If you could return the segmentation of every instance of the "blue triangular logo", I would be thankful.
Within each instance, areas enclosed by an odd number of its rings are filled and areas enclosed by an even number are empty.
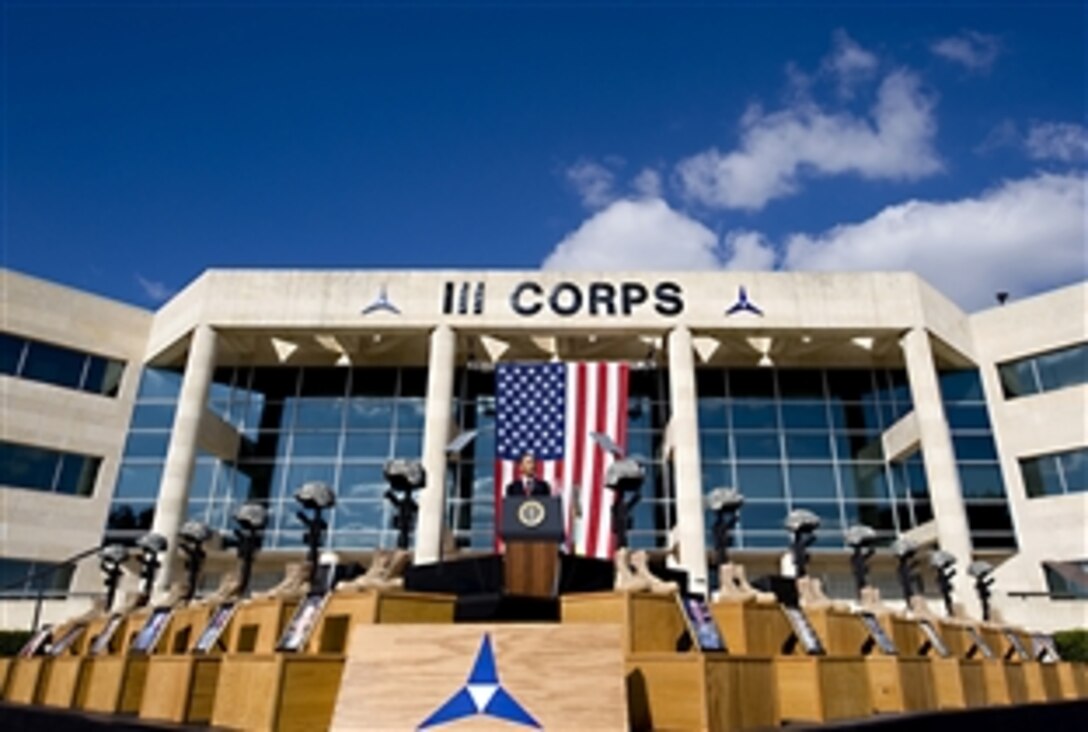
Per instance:
[[[529,712],[504,689],[499,681],[490,636],[485,633],[466,684],[456,692],[443,704],[421,723],[418,729],[424,730],[468,717],[479,715],[489,716],[536,729],[542,728]]]

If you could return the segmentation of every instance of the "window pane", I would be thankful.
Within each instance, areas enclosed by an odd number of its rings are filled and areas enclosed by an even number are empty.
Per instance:
[[[803,399],[822,400],[824,396],[823,373],[818,370],[783,370],[778,372],[779,391],[783,400],[790,399]]]
[[[106,528],[112,531],[143,533],[151,529],[155,506],[152,502],[123,502],[117,501],[111,507]]]
[[[1052,390],[1085,383],[1088,379],[1088,344],[1038,356],[1036,360],[1040,379],[1043,390]]]
[[[329,367],[322,368],[312,367],[302,368],[300,393],[302,397],[322,396],[331,396],[338,397],[346,394],[349,370],[345,368]]]
[[[990,424],[987,410],[985,405],[961,404],[950,404],[945,407],[946,415],[949,425],[953,431],[960,430],[990,430]]]
[[[61,462],[61,469],[56,488],[57,493],[75,496],[88,497],[93,494],[99,467],[101,462],[100,458],[96,458],[70,454],[63,454]]]
[[[837,494],[834,471],[829,463],[825,465],[789,465],[789,479],[790,491],[795,503],[799,499],[837,499]]]
[[[952,438],[954,450],[957,461],[997,461],[998,458],[993,438],[989,435],[971,435],[953,434]]]
[[[772,369],[736,369],[728,372],[729,393],[734,399],[741,398],[774,398],[774,373]]]
[[[398,430],[421,430],[424,428],[425,416],[425,400],[416,398],[398,399],[396,403],[396,421]]]
[[[846,501],[843,505],[847,525],[864,524],[878,531],[895,531],[894,510],[891,503],[887,501],[864,502]]]
[[[397,370],[392,368],[360,368],[352,370],[351,393],[355,395],[379,396],[392,397],[396,392]]]
[[[1010,398],[1034,394],[1039,392],[1032,361],[1030,359],[999,365],[999,373],[1005,397]]]
[[[159,432],[131,432],[126,439],[124,454],[125,458],[166,458],[171,433],[164,431]]]
[[[1065,479],[1067,492],[1088,492],[1088,449],[1083,449],[1063,453],[1058,456]]]
[[[195,463],[190,485],[190,499],[196,499],[198,498],[203,499],[210,497],[212,493],[216,477],[216,461],[213,459],[199,459]]]
[[[753,401],[734,401],[731,405],[732,426],[736,429],[754,429],[773,430],[778,428],[777,409],[773,401],[751,400]]]
[[[828,426],[828,412],[825,403],[784,403],[782,407],[782,421],[785,429],[821,429],[826,430]]]
[[[23,349],[26,343],[25,339],[2,333],[0,333],[0,373],[10,375],[15,375],[21,359]]]
[[[984,395],[978,372],[974,368],[954,371],[943,371],[939,373],[939,384],[944,402],[984,402]]]
[[[340,432],[295,432],[292,439],[291,452],[292,457],[323,457],[331,460],[336,458],[339,452]]]
[[[145,368],[142,373],[138,395],[139,399],[175,400],[179,396],[182,377],[181,371],[155,368]]]
[[[844,402],[833,399],[830,404],[831,424],[835,429],[849,431],[862,432],[874,435],[879,435],[883,429],[878,406],[872,403]]]
[[[411,459],[420,459],[422,455],[423,432],[419,431],[398,430],[395,436],[394,456],[397,457]]]
[[[176,408],[176,404],[156,404],[138,404],[134,407],[130,428],[135,429],[161,429],[168,430],[172,428]]]
[[[726,401],[717,399],[699,399],[697,404],[698,414],[698,422],[700,430],[723,430],[727,428],[727,416]]]
[[[344,501],[337,504],[334,510],[333,525],[336,531],[378,531],[387,528],[385,518],[385,502],[379,501]]]
[[[702,430],[699,435],[701,459],[705,461],[721,461],[729,458],[729,446],[728,433],[723,431],[716,431]]]
[[[750,502],[745,504],[740,513],[740,524],[746,532],[753,530],[779,530],[785,535],[784,523],[788,510],[785,503]]]
[[[343,456],[345,460],[385,460],[392,457],[391,434],[387,431],[370,431],[368,432],[350,432],[346,434]]]
[[[116,396],[124,369],[124,363],[118,361],[97,356],[90,356],[87,372],[83,387],[85,391],[107,396]]]
[[[884,472],[884,466],[880,464],[850,463],[841,463],[838,468],[844,497],[848,499],[854,498],[866,500],[882,500],[887,498],[888,494]]]
[[[716,488],[730,488],[733,484],[733,470],[729,463],[713,463],[703,462],[703,490],[708,492]]]
[[[346,464],[342,466],[338,494],[338,499],[349,500],[355,499],[382,500],[387,485],[383,477],[381,465],[354,465]]]
[[[973,536],[977,532],[1012,532],[1012,524],[1007,505],[1003,503],[973,503],[969,501],[965,506],[969,525]]]
[[[786,445],[786,453],[789,459],[809,459],[830,460],[832,456],[831,451],[831,442],[828,434],[805,434],[787,433],[785,437]]]
[[[348,405],[347,426],[348,430],[357,429],[392,429],[394,403],[393,399],[352,399]]]
[[[845,369],[827,370],[827,377],[830,396],[837,401],[850,402],[866,402],[873,400],[874,387],[873,374],[867,370]]]
[[[1004,487],[999,467],[995,464],[990,465],[960,465],[959,470],[962,491],[965,498],[982,498],[1003,499],[1005,495]]]
[[[295,429],[300,430],[340,430],[343,422],[344,399],[304,398],[306,399],[290,400],[295,402]]]
[[[153,500],[157,497],[162,473],[162,464],[144,465],[122,464],[114,492],[114,499],[142,499]]]
[[[880,437],[866,434],[856,433],[836,433],[833,437],[838,458],[842,460],[871,461],[883,461],[882,441]]]
[[[28,343],[28,349],[22,372],[22,377],[70,388],[79,388],[87,356],[79,352],[34,341]]]
[[[817,533],[827,538],[832,538],[835,544],[841,545],[843,541],[842,532],[843,528],[842,519],[840,515],[838,502],[825,502],[803,501],[799,502],[795,500],[793,504],[795,509],[806,509],[816,514],[820,519],[820,527]]]
[[[737,471],[738,490],[748,499],[767,498],[784,498],[783,480],[781,468],[776,465],[767,466],[763,465],[752,465],[738,464]]]
[[[60,453],[46,449],[20,445],[3,441],[0,445],[0,485],[48,491],[52,490],[60,457]]]
[[[781,449],[778,433],[738,433],[734,434],[735,447],[738,460],[779,460],[781,456]]]

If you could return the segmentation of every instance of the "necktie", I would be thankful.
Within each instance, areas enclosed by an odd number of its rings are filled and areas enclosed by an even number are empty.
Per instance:
[[[529,478],[525,478],[523,484],[523,489],[526,496],[531,495],[531,483]]]

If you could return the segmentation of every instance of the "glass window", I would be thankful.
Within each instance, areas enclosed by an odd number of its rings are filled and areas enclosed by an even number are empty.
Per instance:
[[[1036,359],[1040,383],[1043,391],[1053,390],[1088,382],[1088,344],[1040,355]]]
[[[979,503],[967,501],[965,505],[969,525],[973,538],[976,532],[995,532],[1012,533],[1012,523],[1007,504],[1003,502],[997,503]]]
[[[883,431],[879,406],[873,403],[844,402],[833,399],[830,404],[831,424],[837,430],[861,432],[877,436]]]
[[[0,373],[10,375],[16,375],[21,361],[24,348],[26,343],[25,339],[17,337],[4,333],[0,333]]]
[[[1088,492],[1088,449],[1080,449],[1057,454],[1065,482],[1067,492]]]
[[[357,398],[349,402],[347,417],[347,429],[351,430],[362,429],[383,429],[387,430],[392,428],[394,408],[394,399],[367,398],[363,399]]]
[[[912,506],[916,525],[921,525],[934,519],[931,503],[927,500],[912,500]]]
[[[130,428],[135,429],[159,429],[168,430],[172,428],[176,408],[176,404],[138,403],[134,408]]]
[[[165,431],[159,432],[130,432],[126,439],[124,454],[125,458],[165,458],[168,450],[170,433]]]
[[[718,399],[706,399],[700,398],[697,403],[699,430],[724,430],[728,428],[726,401]]]
[[[343,424],[344,404],[344,399],[300,398],[288,402],[294,402],[295,410],[295,420],[294,425],[296,430],[340,430]]]
[[[108,532],[130,532],[136,534],[143,533],[150,530],[154,516],[155,504],[151,502],[127,502],[115,501],[110,509],[107,525]]]
[[[805,501],[799,502],[795,500],[793,504],[795,509],[806,509],[816,514],[820,519],[820,527],[817,534],[833,538],[834,543],[841,545],[843,539],[841,535],[843,525],[838,502],[825,502]]]
[[[87,355],[79,352],[30,340],[21,375],[26,378],[75,389],[81,387]]]
[[[179,397],[182,377],[182,373],[176,370],[147,367],[143,369],[138,395],[139,400],[175,400]]]
[[[89,359],[86,376],[83,387],[85,391],[106,396],[116,396],[118,392],[125,365],[123,362],[92,355]]]
[[[798,402],[790,403],[784,402],[782,406],[782,418],[783,426],[787,429],[819,429],[826,430],[828,426],[828,410],[823,402],[817,403]]]
[[[387,431],[368,431],[366,432],[350,432],[346,434],[343,455],[345,460],[385,460],[392,457],[391,433]]]
[[[86,497],[93,495],[101,459],[71,454],[62,454],[61,459],[61,468],[57,479],[56,492],[67,495]]]
[[[792,464],[788,467],[790,492],[795,503],[800,499],[823,499],[832,500],[836,499],[838,494],[836,486],[834,471],[831,464],[820,464],[804,465]]]
[[[730,454],[729,447],[729,437],[727,432],[721,431],[717,431],[701,430],[699,436],[701,459],[705,461],[718,461],[727,460]]]
[[[986,406],[982,404],[947,404],[945,408],[946,417],[949,425],[953,432],[963,430],[990,430],[990,423]]]
[[[873,373],[867,370],[843,369],[827,370],[828,389],[833,400],[848,402],[868,402],[873,400],[874,388]]]
[[[285,490],[285,495],[293,501],[293,497],[296,491],[306,483],[312,481],[320,481],[335,487],[335,464],[331,462],[327,463],[314,463],[292,463],[288,469]]]
[[[978,465],[959,465],[959,474],[964,498],[980,498],[1001,499],[1005,498],[1005,492],[999,466],[995,464],[982,464]]]
[[[422,456],[423,436],[423,432],[419,431],[398,430],[395,435],[394,457],[413,459],[420,459]]]
[[[772,460],[776,461],[781,459],[781,448],[778,433],[747,433],[737,432],[734,436],[735,448],[738,461],[751,460]]]
[[[751,400],[747,401],[734,401],[731,405],[732,426],[736,429],[755,429],[774,430],[778,428],[777,408],[773,401]]]
[[[998,458],[993,438],[989,434],[983,435],[966,435],[953,433],[952,438],[954,451],[957,461],[997,461]]]
[[[806,399],[822,401],[824,397],[823,372],[818,370],[780,370],[778,374],[779,391],[782,399]]]
[[[878,531],[896,531],[895,520],[895,512],[891,503],[887,501],[868,501],[864,502],[852,501],[845,501],[843,505],[846,525],[864,524]]]
[[[339,453],[339,447],[341,434],[337,432],[295,432],[291,444],[291,456],[296,457],[317,457],[335,459]]]
[[[1003,389],[1004,395],[1007,399],[1039,393],[1040,389],[1033,360],[1029,359],[999,365],[999,374]]]
[[[736,369],[728,372],[729,393],[735,399],[761,398],[770,399],[774,397],[774,369]]]
[[[747,502],[741,510],[739,522],[746,533],[753,530],[777,530],[785,534],[784,523],[788,510],[785,503],[771,502]]]
[[[378,531],[388,528],[385,516],[386,503],[382,501],[359,501],[351,500],[339,502],[334,510],[332,524],[337,532],[344,531]]]
[[[1060,495],[1069,492],[1081,492],[1088,491],[1088,449],[1080,449],[1021,459],[1020,465],[1027,495],[1032,498]]]
[[[844,498],[850,499],[873,500],[882,500],[888,497],[888,492],[883,464],[871,463],[839,463],[839,475]]]
[[[696,383],[697,393],[700,399],[711,397],[724,397],[726,394],[726,389],[725,372],[719,369],[707,368],[698,368],[696,371]]]
[[[747,499],[772,498],[784,499],[784,492],[782,470],[778,465],[758,465],[738,464],[736,468],[737,474],[738,489]]]
[[[195,462],[193,473],[191,478],[189,495],[191,499],[198,498],[204,499],[209,498],[212,494],[216,478],[217,461],[213,459],[199,459]]]
[[[943,371],[939,373],[939,383],[943,401],[947,403],[968,402],[983,402],[985,399],[980,378],[977,369],[963,369],[951,371]]]
[[[785,437],[787,457],[791,460],[806,460],[810,459],[823,460],[831,460],[832,456],[831,447],[831,441],[827,433],[787,433]]]
[[[883,461],[882,438],[878,436],[854,432],[856,433],[835,433],[833,437],[837,456],[841,460],[872,461]]]
[[[396,393],[397,379],[397,370],[390,368],[360,368],[352,370],[351,385],[351,395],[389,397]]]
[[[51,491],[57,474],[61,453],[46,449],[5,442],[0,442],[0,485],[47,491]]]
[[[723,487],[732,487],[733,484],[731,464],[727,463],[713,463],[703,462],[702,467],[702,484],[704,491],[708,492],[714,488]]]
[[[416,398],[403,398],[396,401],[396,422],[398,430],[423,430],[425,421],[425,400]]]
[[[146,465],[125,463],[121,466],[113,495],[114,499],[140,499],[153,500],[158,496],[163,466],[159,463]]]
[[[349,500],[367,500],[378,501],[383,500],[383,496],[387,487],[380,464],[344,464],[341,469],[340,482],[337,493],[338,499]]]
[[[349,370],[345,368],[331,367],[307,367],[302,370],[301,377],[300,396],[306,397],[321,396],[341,396],[346,395]]]

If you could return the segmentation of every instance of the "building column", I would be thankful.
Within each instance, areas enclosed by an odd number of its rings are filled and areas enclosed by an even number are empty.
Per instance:
[[[162,559],[162,568],[157,578],[156,589],[163,590],[167,589],[172,579],[174,560],[177,553],[178,533],[186,518],[189,492],[197,451],[199,426],[206,407],[208,393],[215,366],[217,343],[217,334],[208,324],[200,324],[194,329],[191,339],[167,453],[152,527],[152,531],[167,539],[168,547]]]
[[[929,335],[923,327],[915,327],[905,334],[901,340],[923,455],[925,470],[940,548],[953,554],[957,560],[957,573],[954,579],[955,598],[972,615],[978,617],[981,609],[971,580],[966,571],[972,560],[972,543],[950,431],[945,413]]]
[[[452,329],[445,324],[437,326],[430,336],[427,393],[422,461],[426,472],[426,485],[420,493],[415,542],[415,563],[429,563],[441,560],[442,533],[445,526],[447,447],[450,437],[456,346],[456,338]]]
[[[689,574],[689,590],[698,593],[708,592],[701,467],[697,414],[697,401],[692,336],[688,328],[680,326],[670,331],[667,342],[673,452],[674,484],[677,518],[676,531],[679,543],[679,563]]]

